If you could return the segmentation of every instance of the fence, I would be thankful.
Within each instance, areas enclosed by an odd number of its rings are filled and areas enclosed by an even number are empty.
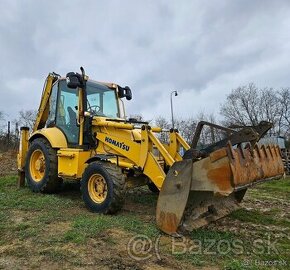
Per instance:
[[[6,126],[4,129],[0,130],[0,151],[3,152],[10,150],[14,150],[18,149],[19,143],[19,130],[18,125],[16,122],[14,131],[12,133],[11,128],[11,123],[12,122],[8,121]]]

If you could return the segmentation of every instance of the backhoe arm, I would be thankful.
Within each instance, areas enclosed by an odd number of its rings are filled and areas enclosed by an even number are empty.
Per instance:
[[[44,127],[48,117],[49,111],[49,98],[52,90],[52,86],[54,82],[58,79],[59,75],[58,75],[54,73],[49,73],[49,74],[46,80],[43,91],[40,105],[38,111],[37,115],[33,129],[33,133],[34,132]]]

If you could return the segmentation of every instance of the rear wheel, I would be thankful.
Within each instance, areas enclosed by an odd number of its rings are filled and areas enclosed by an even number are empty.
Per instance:
[[[83,199],[88,209],[94,212],[107,214],[111,214],[115,213],[121,209],[124,203],[125,197],[125,176],[122,172],[121,168],[114,164],[107,162],[94,162],[89,164],[84,173],[81,182],[81,190]]]
[[[62,179],[58,178],[58,166],[56,150],[52,148],[48,141],[42,138],[40,138],[33,141],[30,146],[27,155],[26,161],[25,172],[27,183],[31,190],[35,192],[39,192],[52,193],[58,191],[62,183]]]

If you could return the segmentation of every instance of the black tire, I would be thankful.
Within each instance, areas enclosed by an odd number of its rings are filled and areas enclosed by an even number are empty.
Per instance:
[[[126,191],[125,184],[125,176],[122,172],[121,168],[114,164],[107,162],[94,162],[89,164],[84,173],[81,182],[81,190],[82,196],[86,206],[90,211],[98,213],[109,214],[113,214],[121,210],[125,200],[125,195]],[[98,201],[94,200],[93,195],[90,195],[89,189],[89,185],[90,179],[96,175],[96,174],[102,176],[106,184],[106,195],[103,201]]]
[[[150,191],[155,194],[159,194],[159,190],[155,185],[154,183],[150,181],[147,185]]]
[[[38,138],[33,141],[30,146],[27,155],[26,161],[25,172],[27,183],[30,189],[34,192],[52,193],[57,192],[60,188],[62,184],[63,180],[58,177],[58,166],[57,151],[51,147],[50,143],[46,139],[42,138]],[[44,174],[43,178],[39,181],[35,181],[31,174],[30,167],[30,161],[33,153],[39,149],[43,154],[45,161],[45,165]]]

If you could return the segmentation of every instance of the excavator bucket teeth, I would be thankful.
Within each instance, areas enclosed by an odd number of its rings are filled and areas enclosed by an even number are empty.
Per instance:
[[[158,199],[156,217],[159,228],[166,233],[173,235],[184,230],[189,231],[201,227],[226,215],[239,207],[239,203],[242,199],[248,187],[260,182],[281,178],[284,173],[284,168],[279,147],[277,146],[256,146],[253,148],[248,145],[244,148],[240,146],[234,149],[229,141],[227,146],[213,152],[207,157],[193,162],[190,158],[174,163],[167,175],[164,182]]]

